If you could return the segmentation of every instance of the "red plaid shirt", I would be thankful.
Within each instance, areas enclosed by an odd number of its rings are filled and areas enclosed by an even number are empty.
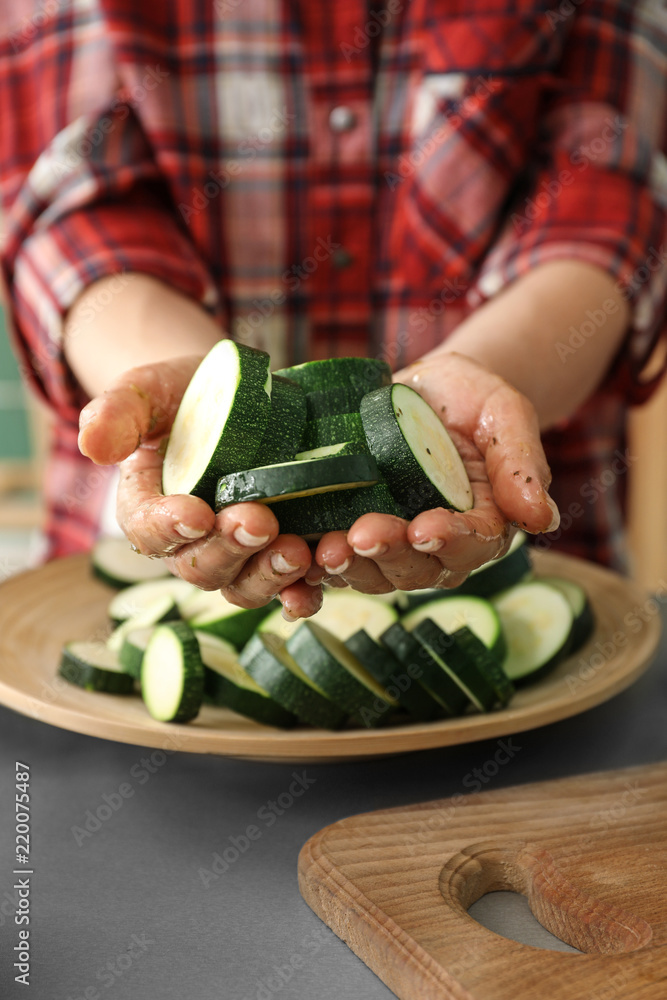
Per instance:
[[[625,454],[625,405],[648,395],[638,376],[664,321],[667,182],[666,30],[664,4],[623,0],[330,0],[1,0],[0,5],[0,191],[4,215],[3,272],[25,373],[57,413],[54,454],[46,484],[52,556],[88,547],[96,534],[106,478],[76,451],[76,423],[83,397],[59,349],[63,314],[86,285],[103,276],[140,270],[169,283],[217,314],[229,335],[269,349],[276,365],[316,357],[353,354],[384,356],[397,368],[434,347],[474,308],[541,261],[563,258],[586,260],[613,274],[632,301],[633,323],[622,355],[595,401],[545,438],[555,475],[554,495],[570,519],[558,543],[570,551],[609,563],[621,561],[625,472],[633,457]],[[605,321],[601,310],[563,336],[563,358]]]

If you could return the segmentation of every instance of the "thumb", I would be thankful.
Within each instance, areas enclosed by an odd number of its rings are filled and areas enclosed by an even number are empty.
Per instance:
[[[194,372],[202,359],[198,356],[188,356],[131,369],[120,376],[104,394],[93,399],[81,410],[79,422],[79,450],[99,466],[117,464],[132,454],[143,440],[166,433],[170,430],[181,399]]]

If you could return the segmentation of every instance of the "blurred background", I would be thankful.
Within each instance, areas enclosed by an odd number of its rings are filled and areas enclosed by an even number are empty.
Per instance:
[[[49,412],[23,384],[12,349],[0,300],[0,578],[40,561],[42,552],[41,526],[42,522],[41,483],[49,431]],[[659,584],[667,585],[667,379],[650,402],[632,413],[630,453],[637,458],[629,468],[630,484],[629,534],[633,563],[633,577],[644,587],[654,591]]]

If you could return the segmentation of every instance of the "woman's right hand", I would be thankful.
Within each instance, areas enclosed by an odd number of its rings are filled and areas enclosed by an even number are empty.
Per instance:
[[[205,590],[220,589],[228,600],[243,607],[260,607],[279,594],[287,613],[293,618],[313,615],[321,603],[321,587],[308,585],[303,579],[311,565],[311,551],[304,540],[294,535],[280,535],[277,519],[265,505],[249,502],[228,507],[216,514],[202,499],[188,495],[165,496],[162,492],[162,465],[167,439],[183,393],[202,357],[189,356],[134,368],[121,375],[104,394],[96,397],[81,410],[79,444],[82,452],[98,465],[119,464],[120,476],[117,503],[118,522],[132,544],[143,554],[164,558],[173,573]]]

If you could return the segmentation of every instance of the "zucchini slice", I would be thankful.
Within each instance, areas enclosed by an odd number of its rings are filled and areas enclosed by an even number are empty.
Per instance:
[[[441,716],[441,707],[436,701],[403,666],[390,651],[371,638],[364,629],[360,629],[345,641],[345,645],[364,667],[409,714],[415,721],[428,721]]]
[[[312,391],[305,394],[307,420],[311,421],[337,413],[359,412],[360,397],[358,392],[350,383],[344,385],[337,385],[330,388]]]
[[[452,633],[466,625],[490,649],[494,652],[499,661],[503,662],[506,646],[498,610],[494,605],[485,599],[470,595],[460,596],[449,596],[447,591],[440,591],[441,596],[410,611],[401,618],[401,622],[408,631],[412,631],[422,620],[431,619],[446,633]]]
[[[244,609],[230,603],[225,599],[220,591],[197,591],[195,595],[181,605],[181,616],[194,631],[209,633],[227,641],[240,650],[250,638],[257,627],[276,605],[278,602],[271,602],[265,606],[253,609]]]
[[[157,720],[167,722],[186,722],[196,717],[201,707],[204,691],[204,669],[196,636],[183,621],[156,626],[144,654],[141,673],[142,697],[150,715]]]
[[[241,653],[241,663],[252,678],[270,693],[273,698],[286,709],[298,716],[302,721],[319,728],[338,729],[347,721],[347,713],[334,703],[300,666],[288,652],[282,639],[272,632],[256,633]]]
[[[366,439],[369,447],[396,501],[402,508],[406,517],[412,518],[422,511],[442,506],[460,511],[469,510],[473,504],[472,490],[464,464],[448,433],[437,414],[417,392],[406,385],[396,383],[366,394],[360,405],[360,414]]]
[[[346,712],[358,719],[368,728],[378,726],[391,711],[398,708],[398,702],[386,692],[347,648],[341,640],[314,622],[310,620],[301,625],[287,641],[286,646],[289,653],[315,685]]]
[[[521,583],[494,597],[493,604],[499,615],[507,645],[507,652],[503,664],[504,671],[516,686],[538,679],[554,668],[569,654],[574,616],[569,602],[560,590],[542,581],[535,580],[525,583]]]
[[[558,577],[544,577],[540,576],[539,580],[552,586],[561,591],[570,604],[573,612],[573,626],[568,656],[577,652],[592,635],[595,625],[595,619],[592,608],[585,591],[581,586],[572,580]]]
[[[316,459],[335,456],[368,454],[368,450],[364,441],[351,441],[349,442],[341,442],[326,446],[322,446],[314,449],[298,452],[295,456],[296,459]]]
[[[505,673],[499,659],[466,625],[454,632],[451,637],[455,648],[459,651],[461,655],[468,658],[485,678],[494,690],[497,702],[500,707],[505,707],[509,702],[514,692],[514,686]]]
[[[154,625],[149,627],[136,629],[127,633],[124,638],[118,654],[119,663],[126,672],[136,679],[140,679],[144,653],[154,629]]]
[[[338,386],[346,387],[355,392],[359,400],[370,391],[391,382],[391,367],[383,360],[358,357],[344,357],[306,362],[296,366],[280,370],[274,374],[289,378],[299,383],[306,393],[328,390]]]
[[[204,684],[205,698],[214,704],[228,708],[237,713],[260,723],[280,728],[290,728],[296,724],[298,720],[294,714],[286,710],[271,697],[240,665],[237,652],[231,644],[208,633],[196,632],[200,653],[205,670]]]
[[[419,683],[430,697],[437,703],[440,709],[438,717],[451,717],[461,714],[468,701],[461,689],[442,668],[440,664],[432,657],[424,645],[420,642],[397,621],[382,634],[381,641],[396,657],[409,673],[417,677]]]
[[[304,430],[301,447],[304,450],[309,450],[338,443],[354,441],[365,442],[364,428],[359,411],[333,414],[311,421],[307,422]]]
[[[299,384],[280,376],[273,376],[271,384],[271,406],[268,423],[257,454],[253,460],[256,465],[266,465],[273,463],[286,462],[294,458],[299,448],[306,424],[306,397]]]
[[[106,647],[105,643],[93,641],[74,641],[66,644],[62,651],[58,674],[71,683],[90,691],[124,695],[134,693],[134,678],[123,670],[119,662],[117,654]]]
[[[413,629],[413,634],[443,670],[461,689],[467,702],[480,712],[485,712],[491,709],[497,701],[494,689],[486,678],[477,668],[476,664],[456,643],[453,635],[447,634],[430,619],[424,619]]]
[[[229,340],[221,340],[210,350],[195,372],[185,392],[174,420],[165,455],[162,486],[164,494],[195,494],[213,506],[217,479],[230,472],[251,466],[258,452],[268,424],[271,406],[271,379],[269,354]]]
[[[374,641],[392,624],[398,620],[398,613],[392,606],[378,600],[374,596],[344,589],[325,590],[322,608],[308,619],[345,641],[353,634],[363,628]],[[282,607],[277,607],[258,625],[258,632],[272,632],[285,641],[303,624],[302,620],[287,622],[282,616]]]
[[[103,537],[96,541],[91,552],[91,565],[93,574],[111,587],[121,589],[142,581],[153,580],[170,575],[169,571],[161,560],[144,555],[136,551],[125,538],[111,537]]]
[[[379,471],[373,458],[367,453],[342,456],[336,455],[308,460],[304,459],[254,468],[226,475],[218,481],[215,500],[216,512],[228,505],[246,501],[257,501],[263,503],[275,503],[299,497],[306,497],[321,493],[352,489],[375,484],[379,478]]]
[[[127,636],[132,632],[164,622],[178,620],[180,616],[177,606],[169,594],[156,598],[151,602],[146,604],[139,613],[123,621],[116,627],[107,640],[106,644],[109,649],[119,653]]]
[[[268,505],[278,520],[281,534],[291,533],[299,535],[308,541],[315,541],[327,532],[340,530],[347,531],[358,518],[369,511],[403,517],[402,513],[392,496],[385,482],[379,481],[375,485],[358,487],[354,489],[323,493],[291,499]]]
[[[179,607],[185,601],[200,592],[198,588],[188,582],[176,577],[169,575],[162,579],[151,581],[145,581],[128,587],[113,597],[107,608],[108,615],[114,625],[118,625],[127,620],[135,617],[154,604],[156,600],[161,599],[167,596]]]

